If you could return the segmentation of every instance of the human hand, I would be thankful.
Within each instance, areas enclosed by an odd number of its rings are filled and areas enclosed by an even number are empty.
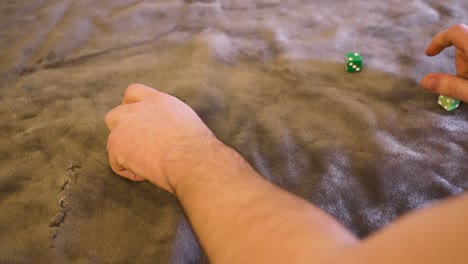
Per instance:
[[[447,47],[453,46],[456,48],[455,55],[455,60],[457,76],[441,73],[431,73],[426,75],[421,82],[422,87],[432,92],[461,100],[468,103],[468,26],[464,24],[458,24],[450,28],[441,32],[434,37],[426,51],[427,56],[434,56],[438,54]]]
[[[110,165],[114,172],[130,180],[139,181],[147,180],[160,187],[174,194],[179,175],[174,171],[181,171],[185,166],[189,170],[199,162],[210,150],[214,146],[219,142],[203,122],[191,108],[177,98],[140,84],[134,84],[127,87],[122,104],[110,111],[104,119],[111,132],[107,144]]]

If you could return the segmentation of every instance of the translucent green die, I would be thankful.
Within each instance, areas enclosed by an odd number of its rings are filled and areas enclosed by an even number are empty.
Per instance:
[[[362,57],[360,53],[347,53],[345,59],[346,71],[349,72],[360,72],[362,69]]]
[[[460,106],[461,101],[459,100],[448,97],[441,95],[440,95],[438,100],[438,104],[446,110],[449,111],[451,111],[455,109]]]

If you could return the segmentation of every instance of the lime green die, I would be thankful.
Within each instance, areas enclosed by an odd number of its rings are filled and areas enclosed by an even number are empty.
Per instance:
[[[360,72],[362,69],[362,57],[360,53],[347,53],[345,59],[345,64],[347,73],[348,72]]]
[[[438,100],[438,104],[443,108],[448,111],[451,111],[455,109],[460,106],[461,101],[459,100],[448,97],[441,95],[440,95]]]

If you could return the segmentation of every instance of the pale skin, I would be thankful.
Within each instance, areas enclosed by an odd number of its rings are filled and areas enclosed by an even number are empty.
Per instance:
[[[236,152],[218,140],[191,108],[176,98],[143,85],[135,84],[127,88],[122,104],[107,114],[105,122],[111,131],[107,145],[111,167],[117,174],[135,181],[147,181],[177,196],[202,246],[212,263],[357,263],[397,263],[420,264],[435,263],[468,263],[468,199],[466,195],[453,198],[421,211],[407,215],[362,241],[357,238],[328,214],[305,200],[285,191],[264,179]],[[438,86],[432,91],[468,101],[468,82],[462,78],[467,71],[468,65],[464,51],[468,51],[468,33],[464,27],[458,25],[436,36],[426,52],[430,55],[434,55],[451,44],[456,46],[458,77],[441,74],[430,74],[422,81],[424,86],[429,78],[437,78]],[[456,78],[457,88],[448,88],[443,85],[453,85],[449,78]],[[464,31],[465,41],[456,33]]]

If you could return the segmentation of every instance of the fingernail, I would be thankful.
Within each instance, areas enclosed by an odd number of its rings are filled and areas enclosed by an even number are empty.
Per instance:
[[[426,87],[423,88],[426,88],[428,90],[434,91],[437,87],[437,80],[432,78],[433,79],[429,79],[427,82],[427,83]]]

